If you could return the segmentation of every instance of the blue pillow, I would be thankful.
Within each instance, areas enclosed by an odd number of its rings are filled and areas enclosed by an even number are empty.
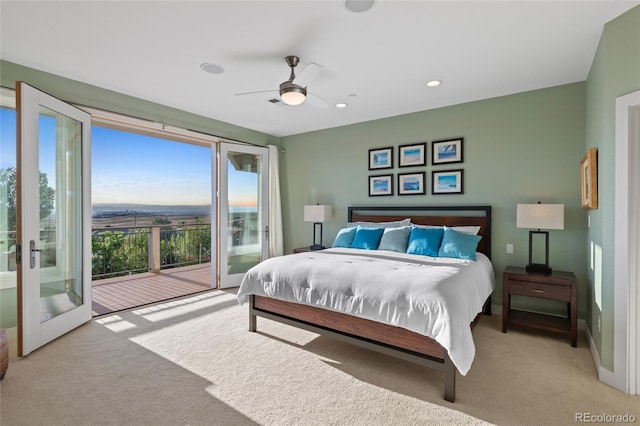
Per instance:
[[[443,228],[421,228],[413,227],[410,236],[406,253],[411,254],[425,255],[430,256],[437,257],[443,236],[444,231]]]
[[[348,227],[346,228],[342,228],[338,233],[331,247],[350,248],[356,233],[356,227]]]
[[[477,235],[473,235],[456,231],[450,228],[444,227],[444,234],[438,254],[441,257],[451,257],[476,261],[476,256],[477,246],[482,237]]]
[[[365,249],[372,250],[376,250],[378,246],[384,231],[384,228],[369,228],[358,226],[356,230],[355,236],[351,245],[351,248]]]
[[[387,250],[405,253],[406,252],[411,231],[411,226],[404,226],[406,227],[392,228],[386,228],[381,238],[378,248],[378,250]]]

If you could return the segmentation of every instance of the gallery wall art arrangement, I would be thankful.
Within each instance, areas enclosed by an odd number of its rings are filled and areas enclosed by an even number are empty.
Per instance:
[[[427,195],[427,174],[426,170],[405,171],[396,173],[389,172],[396,167],[394,160],[394,146],[369,149],[368,162],[368,170],[375,172],[379,170],[388,173],[373,174],[368,177],[369,196],[395,196],[397,184],[397,195],[401,196],[412,195]],[[463,194],[464,169],[440,169],[439,166],[459,163],[463,163],[463,146],[464,138],[454,138],[456,139],[436,140],[431,142],[431,164],[434,168],[431,172],[431,195],[450,194]],[[406,168],[426,168],[428,163],[427,145],[426,141],[421,143],[405,144],[397,146],[397,167],[401,169]]]

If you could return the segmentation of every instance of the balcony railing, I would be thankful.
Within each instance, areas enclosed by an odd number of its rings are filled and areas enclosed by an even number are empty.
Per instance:
[[[211,262],[211,225],[193,225],[189,226],[157,226],[92,229],[92,279],[96,280],[149,271],[158,273],[161,269]]]
[[[135,226],[124,228],[93,228],[92,233],[92,281],[150,271],[156,273],[163,269],[211,262],[211,225],[205,224],[177,226],[166,225],[148,226]],[[0,232],[0,271],[16,271],[15,247],[16,241],[16,231]],[[40,234],[40,266],[56,266],[56,229],[41,229]]]

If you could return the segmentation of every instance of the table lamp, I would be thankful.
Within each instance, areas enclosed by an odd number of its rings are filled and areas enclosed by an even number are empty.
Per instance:
[[[517,204],[517,228],[521,228],[538,229],[529,231],[529,262],[526,266],[526,272],[541,273],[548,275],[553,271],[549,265],[549,232],[541,229],[564,229],[564,204],[543,204],[539,202],[536,204]],[[544,235],[545,241],[545,263],[533,263],[533,238],[534,234],[539,234]]]
[[[310,247],[311,250],[320,250],[324,248],[322,245],[322,222],[326,221],[331,218],[332,206],[316,204],[318,205],[304,205],[304,222],[314,222],[313,235],[313,243]],[[319,241],[316,240],[316,229],[319,225]]]

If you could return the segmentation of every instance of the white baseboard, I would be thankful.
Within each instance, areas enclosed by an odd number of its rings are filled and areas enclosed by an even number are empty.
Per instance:
[[[593,359],[598,376],[598,379],[602,382],[610,386],[615,388],[615,380],[613,372],[601,366],[599,354],[594,341],[589,329],[586,327],[586,323],[583,319],[583,323],[585,323],[584,329]]]
[[[491,307],[492,311],[492,315],[497,315],[502,316],[502,305],[493,305],[492,303]]]

